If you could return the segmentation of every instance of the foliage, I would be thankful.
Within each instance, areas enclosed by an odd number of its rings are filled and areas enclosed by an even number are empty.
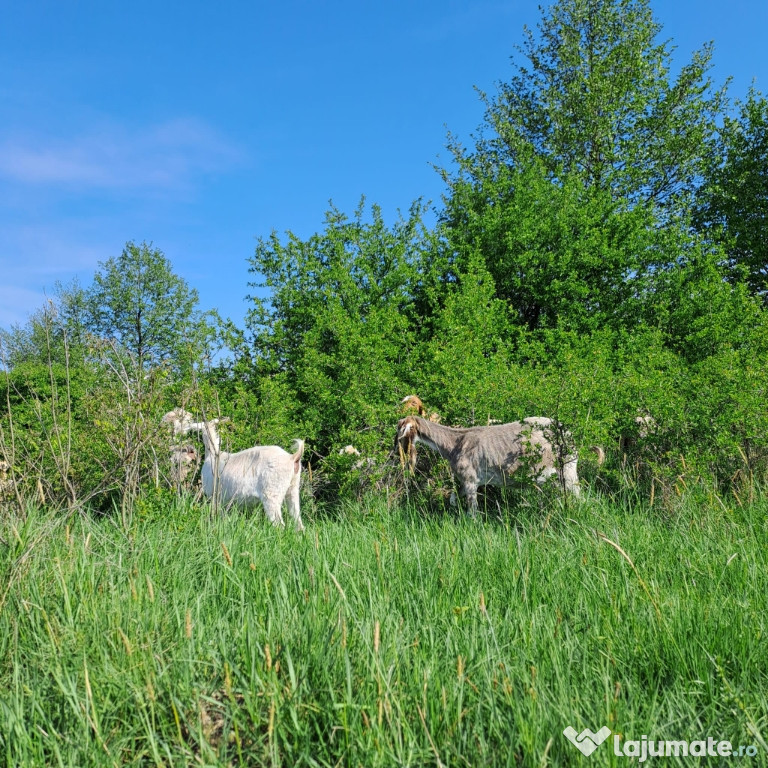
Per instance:
[[[325,230],[304,242],[290,233],[285,244],[275,235],[259,242],[250,268],[262,278],[255,286],[272,290],[268,299],[256,298],[247,322],[253,334],[254,366],[263,386],[269,380],[268,391],[281,393],[274,406],[289,413],[292,421],[323,455],[351,440],[364,449],[381,440],[381,424],[391,420],[393,405],[405,394],[412,364],[411,354],[415,338],[414,298],[432,241],[421,220],[422,208],[416,203],[405,218],[388,229],[377,206],[373,206],[366,221],[363,201],[351,220],[337,210],[328,211]]]
[[[22,495],[69,507],[88,502],[108,511],[115,501],[125,516],[141,489],[158,484],[161,475],[169,476],[168,436],[160,429],[160,415],[176,404],[169,399],[189,387],[194,363],[199,364],[212,331],[207,318],[192,309],[198,298],[172,270],[160,251],[129,243],[119,260],[109,260],[88,290],[77,285],[57,286],[56,295],[23,326],[0,335],[0,356],[3,366],[0,397],[5,407],[0,418],[0,457],[11,466]]]
[[[728,270],[734,282],[745,281],[752,292],[764,296],[768,288],[768,241],[765,212],[768,207],[768,101],[752,87],[749,92],[746,101],[740,104],[738,117],[726,115],[715,143],[713,155],[719,162],[708,171],[705,182],[699,194],[696,222],[699,229],[706,232],[717,242],[725,242],[728,254]]]
[[[11,369],[20,364],[32,362],[70,365],[82,362],[86,342],[84,319],[85,291],[76,280],[67,285],[56,283],[53,296],[48,299],[45,305],[32,313],[25,325],[15,325],[8,330],[0,329],[0,368]]]
[[[138,370],[167,361],[179,365],[197,360],[205,348],[210,332],[209,319],[195,310],[198,299],[197,291],[189,287],[185,281],[174,273],[170,263],[160,250],[145,242],[139,245],[129,241],[118,258],[111,258],[101,264],[86,295],[86,328],[99,339],[114,339],[125,352],[132,357]]]
[[[498,297],[507,301],[514,324],[533,330],[564,325],[577,331],[591,331],[607,326],[622,327],[637,322],[645,276],[659,257],[648,209],[638,205],[632,209],[612,200],[610,193],[598,188],[586,188],[576,175],[553,182],[540,159],[512,167],[501,166],[488,175],[475,179],[460,177],[452,181],[444,217],[448,239],[460,264],[477,253],[483,254],[488,272],[494,277]]]
[[[18,364],[0,377],[0,400],[6,407],[0,421],[0,455],[13,469],[22,498],[34,498],[56,507],[88,505],[110,512],[114,503],[126,515],[141,489],[156,485],[161,476],[170,477],[168,435],[161,430],[160,417],[167,408],[164,376],[161,370],[147,375],[139,395],[135,392],[130,378],[91,354],[87,364],[72,365],[32,360]]]
[[[470,258],[466,272],[457,274],[456,281],[444,287],[444,306],[435,319],[431,336],[421,343],[419,357],[421,372],[417,390],[452,424],[468,419],[473,423],[483,423],[488,416],[495,415],[499,396],[508,386],[511,345],[505,333],[510,327],[507,305],[497,298],[493,279],[486,269],[482,258]]]
[[[695,53],[691,62],[683,66],[674,82],[670,79],[671,51],[669,43],[655,42],[662,28],[654,19],[648,0],[560,0],[542,16],[538,36],[526,28],[524,44],[517,49],[528,62],[514,63],[515,73],[508,83],[501,83],[497,97],[486,101],[485,127],[491,134],[480,138],[473,152],[466,152],[455,142],[452,148],[463,171],[480,178],[503,166],[525,165],[532,155],[541,159],[551,179],[578,177],[585,187],[609,191],[614,200],[672,208],[681,194],[691,189],[703,164],[699,148],[713,134],[723,98],[722,92],[712,92],[706,73],[710,66],[711,46]]]
[[[671,43],[657,41],[661,31],[646,0],[561,0],[543,13],[537,34],[527,29],[512,78],[485,105],[484,128],[468,150],[450,138],[455,166],[442,172],[447,191],[435,227],[425,224],[426,207],[417,201],[390,226],[379,208],[361,203],[350,216],[332,207],[321,231],[304,240],[291,233],[260,239],[250,263],[254,292],[245,330],[197,310],[197,295],[152,244],[128,242],[120,257],[101,264],[91,287],[67,286],[25,326],[1,335],[3,374],[0,448],[28,494],[69,506],[92,498],[102,510],[118,505],[125,524],[136,499],[166,483],[170,435],[159,427],[162,413],[180,405],[201,417],[230,416],[222,435],[227,450],[305,439],[308,489],[325,509],[329,500],[380,495],[443,500],[451,482],[444,462],[432,461],[426,480],[408,481],[391,447],[401,398],[416,392],[448,424],[467,426],[534,415],[555,417],[572,432],[587,484],[619,497],[641,493],[667,511],[683,485],[727,491],[768,475],[768,425],[764,408],[768,339],[761,254],[765,101],[753,90],[737,117],[724,116],[725,96],[706,79],[712,50],[703,48],[671,78]],[[213,339],[226,341],[231,354],[211,360]],[[609,459],[599,468],[587,449],[598,444]],[[649,434],[640,435],[639,418],[656,424]]]

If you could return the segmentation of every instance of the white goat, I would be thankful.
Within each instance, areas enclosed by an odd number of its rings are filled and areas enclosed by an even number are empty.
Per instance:
[[[226,504],[234,502],[249,506],[260,500],[270,521],[276,525],[283,525],[282,506],[284,501],[299,530],[304,530],[300,514],[300,488],[301,460],[304,449],[304,440],[294,440],[292,454],[277,446],[255,446],[236,453],[221,452],[219,433],[216,426],[221,420],[215,419],[211,421],[185,423],[183,427],[185,432],[198,431],[202,434],[205,448],[205,458],[201,472],[203,490],[208,498],[216,497]]]
[[[188,431],[189,425],[193,423],[194,419],[193,415],[182,408],[177,408],[165,414],[162,418],[161,422],[172,426],[174,438],[183,435]]]
[[[620,435],[619,442],[619,446],[621,454],[626,454],[633,451],[641,444],[650,437],[657,435],[659,431],[659,426],[655,419],[651,416],[646,414],[634,417],[632,429]]]
[[[396,446],[415,468],[416,458],[415,443],[422,443],[448,460],[467,500],[470,513],[474,516],[477,510],[477,488],[482,485],[503,486],[510,475],[523,466],[527,466],[532,474],[534,481],[540,484],[555,474],[565,489],[578,496],[577,454],[559,443],[570,442],[570,434],[558,428],[557,423],[546,417],[529,417],[520,422],[458,429],[436,424],[417,416],[408,416],[398,422]]]
[[[651,415],[636,416],[634,421],[638,429],[638,436],[640,439],[644,439],[654,434],[658,431],[658,425],[655,419]]]
[[[190,444],[172,446],[170,455],[171,461],[171,478],[175,485],[187,485],[187,479],[191,474],[195,472],[198,465],[199,458],[197,450]]]
[[[0,459],[0,500],[6,497],[10,497],[13,490],[13,481],[10,475],[11,469],[10,463],[3,459]]]
[[[196,471],[199,461],[199,455],[192,444],[178,444],[170,446],[171,479],[175,485],[187,485],[186,481],[189,476]],[[175,438],[185,435],[188,430],[189,425],[193,423],[193,415],[182,408],[178,408],[166,413],[161,421],[172,426],[173,434]]]

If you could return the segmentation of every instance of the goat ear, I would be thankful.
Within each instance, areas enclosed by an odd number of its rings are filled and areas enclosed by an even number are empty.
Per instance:
[[[412,423],[407,421],[400,426],[398,432],[398,439],[401,440],[405,438],[409,433],[412,427]]]

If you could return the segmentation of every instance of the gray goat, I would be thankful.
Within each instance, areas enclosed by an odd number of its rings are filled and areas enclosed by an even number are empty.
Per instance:
[[[503,486],[509,477],[521,467],[527,467],[535,482],[541,484],[553,475],[557,476],[564,489],[578,496],[577,453],[566,446],[570,443],[570,435],[553,420],[546,417],[529,417],[521,421],[498,425],[463,428],[453,428],[434,423],[418,416],[407,416],[399,421],[395,443],[396,447],[415,469],[416,461],[415,444],[422,443],[437,452],[449,462],[467,500],[470,513],[474,516],[477,510],[477,488],[483,485]]]

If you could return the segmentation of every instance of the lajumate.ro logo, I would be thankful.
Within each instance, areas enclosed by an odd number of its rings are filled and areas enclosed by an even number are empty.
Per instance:
[[[649,739],[647,735],[642,735],[639,740],[622,739],[619,734],[614,734],[613,749],[615,755],[621,757],[636,758],[640,764],[650,757],[685,757],[689,756],[700,757],[755,757],[759,751],[756,745],[742,745],[735,747],[728,740],[718,740],[713,737],[691,741],[683,740],[659,740]],[[571,725],[562,732],[565,737],[586,756],[591,755],[612,733],[608,727],[604,726],[596,732],[586,729],[579,733]]]

